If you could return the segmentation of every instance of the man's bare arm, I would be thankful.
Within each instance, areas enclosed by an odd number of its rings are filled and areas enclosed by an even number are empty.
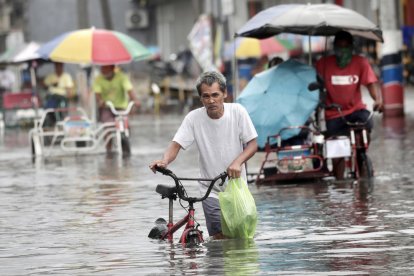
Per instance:
[[[141,102],[140,101],[133,90],[129,90],[128,93],[129,99],[133,101],[136,107],[140,107],[141,106]]]
[[[154,160],[149,166],[152,171],[155,172],[155,168],[156,166],[166,168],[171,162],[175,160],[181,148],[181,145],[176,142],[172,141],[165,152],[163,156],[163,159],[159,160]]]
[[[377,85],[376,83],[372,83],[367,85],[367,88],[369,92],[371,97],[374,101],[374,104],[373,109],[376,111],[382,112],[383,108],[383,104],[382,101],[381,96],[378,92]]]
[[[257,147],[257,142],[256,137],[248,142],[242,153],[233,161],[227,169],[227,172],[230,178],[236,178],[240,177],[241,173],[241,166],[254,155],[257,151],[258,145]]]

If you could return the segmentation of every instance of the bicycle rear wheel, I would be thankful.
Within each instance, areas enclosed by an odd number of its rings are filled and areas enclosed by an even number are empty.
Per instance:
[[[374,173],[371,159],[369,157],[365,152],[359,152],[358,155],[358,162],[359,172],[360,178],[370,179],[371,178],[374,176]]]
[[[148,235],[149,238],[154,239],[160,239],[165,235],[168,230],[167,223],[164,218],[158,218],[155,222],[155,226],[153,227]]]

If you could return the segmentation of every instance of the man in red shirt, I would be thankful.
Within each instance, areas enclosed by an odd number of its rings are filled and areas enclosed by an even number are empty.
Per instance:
[[[353,122],[362,121],[366,121],[369,116],[370,112],[366,110],[366,106],[362,101],[361,86],[366,86],[374,102],[373,110],[382,111],[382,102],[378,92],[376,84],[378,80],[367,59],[358,55],[353,55],[353,38],[351,34],[344,31],[340,31],[335,35],[334,44],[334,55],[324,57],[317,61],[316,65],[316,69],[319,75],[323,78],[327,92],[326,105],[337,104],[341,106],[342,113],[345,117],[347,121]],[[325,114],[326,124],[328,136],[348,135],[350,129],[342,119],[340,113],[334,109],[326,109]],[[333,160],[334,174],[337,179],[343,178],[345,164],[343,158]],[[367,125],[370,130],[373,125],[372,120],[370,120]]]

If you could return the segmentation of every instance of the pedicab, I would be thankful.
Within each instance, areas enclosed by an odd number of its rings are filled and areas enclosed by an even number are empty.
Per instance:
[[[289,180],[318,178],[329,176],[329,172],[324,165],[324,159],[322,149],[323,137],[318,127],[313,124],[312,116],[317,109],[320,100],[318,90],[311,93],[308,89],[308,84],[317,80],[315,71],[312,67],[291,59],[254,76],[242,92],[237,101],[246,108],[258,133],[257,142],[260,150],[265,152],[265,157],[256,176],[256,184]]]
[[[257,129],[259,133],[258,145],[263,147],[266,155],[256,179],[257,184],[282,180],[313,177],[322,177],[330,175],[327,163],[331,157],[339,157],[334,152],[338,149],[333,147],[331,154],[327,149],[328,145],[341,144],[346,144],[344,151],[351,153],[358,147],[354,142],[344,143],[344,141],[353,141],[352,137],[340,137],[326,141],[320,130],[320,115],[322,108],[317,102],[313,102],[314,113],[313,128],[303,124],[286,120],[285,124],[277,128],[264,125],[265,132],[261,135],[261,128]],[[311,36],[332,36],[339,31],[347,31],[354,35],[378,41],[383,42],[382,33],[379,27],[357,12],[332,4],[287,4],[272,7],[258,13],[239,29],[235,36],[249,37],[261,39],[267,38],[278,34],[285,33],[309,35],[309,45],[311,41]],[[252,106],[264,114],[260,121],[266,123],[277,114],[292,105],[284,105],[271,108],[269,101],[264,101],[263,107],[253,101]],[[300,130],[308,132],[307,138],[292,145],[285,142],[299,134]],[[237,100],[243,105],[243,101],[245,90]],[[310,78],[308,84],[302,83],[308,92],[312,94],[306,86],[313,82]],[[269,87],[264,88],[259,85],[262,89],[260,93],[266,94]],[[296,111],[304,112],[303,106],[296,106]],[[311,51],[309,51],[309,65],[311,65]],[[285,79],[281,78],[280,83],[285,83]],[[310,108],[304,114],[309,115]],[[358,171],[352,175],[358,177]],[[316,78],[316,72],[312,77]],[[302,122],[307,119],[301,118]]]
[[[115,117],[114,122],[109,122],[98,124],[89,119],[84,109],[77,107],[46,109],[39,119],[35,119],[34,126],[29,132],[29,140],[33,157],[46,157],[67,154],[88,154],[105,152],[108,144],[113,142],[115,151],[121,155],[126,155],[130,154],[130,149],[128,119],[128,115],[135,103],[130,102],[126,110],[122,111],[116,110],[111,102],[107,102],[107,105],[111,110]],[[54,123],[49,123],[52,116]]]

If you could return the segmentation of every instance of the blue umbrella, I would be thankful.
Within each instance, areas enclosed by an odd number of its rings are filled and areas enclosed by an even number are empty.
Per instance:
[[[319,93],[315,91],[310,92],[307,87],[309,83],[316,81],[316,71],[311,67],[291,59],[267,70],[257,75],[250,81],[237,99],[237,102],[243,105],[248,112],[258,133],[258,137],[257,141],[259,147],[264,147],[268,136],[277,134],[284,127],[304,125],[308,118],[317,107],[319,99]],[[282,132],[282,138],[283,140],[293,137],[299,133],[300,129],[296,129]]]

